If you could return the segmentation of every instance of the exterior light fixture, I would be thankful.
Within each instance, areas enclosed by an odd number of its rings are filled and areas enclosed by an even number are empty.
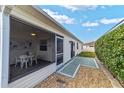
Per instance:
[[[36,33],[31,33],[31,36],[36,36]]]

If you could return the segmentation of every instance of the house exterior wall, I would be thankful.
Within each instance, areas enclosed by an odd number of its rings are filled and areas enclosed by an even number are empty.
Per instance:
[[[87,45],[83,46],[83,47],[82,51],[87,52],[95,52],[95,48],[94,47],[86,46]]]
[[[37,47],[37,55],[39,55],[41,59],[42,58],[44,60],[51,61],[49,62],[54,62],[55,60],[55,40],[54,42],[55,35],[48,33],[44,33],[40,32],[42,33],[39,32],[38,34],[37,45],[36,43]],[[47,51],[40,51],[40,45],[39,44],[40,40],[47,40]]]
[[[81,47],[82,45],[83,44],[74,38],[68,35],[59,27],[53,22],[46,17],[29,6],[15,6],[12,10],[10,14],[10,15],[18,18],[25,21],[30,23],[31,24],[44,29],[56,34],[58,34],[64,37],[64,63],[71,59],[71,47],[69,43],[69,41],[71,41],[75,42],[75,55],[79,54],[82,50]],[[56,67],[56,63],[53,63],[53,64],[37,71],[22,78],[12,83],[10,83],[8,87],[32,87],[37,83],[40,81],[41,81],[47,77],[51,74],[56,71],[57,65]],[[79,43],[78,46],[79,44],[79,49],[77,49],[77,41]]]
[[[70,58],[70,46],[69,41],[74,41],[75,43],[75,53],[76,55],[80,53],[81,51],[81,42],[78,41],[71,37],[67,35],[65,35],[67,34],[63,32],[62,29],[61,29],[54,23],[49,20],[48,19],[48,18],[42,15],[40,14],[42,13],[38,14],[40,13],[35,11],[30,7],[25,6],[21,7],[18,7],[17,5],[16,9],[15,7],[11,13],[11,15],[15,16],[16,17],[26,21],[32,24],[45,29],[53,33],[59,34],[60,35],[64,37],[64,62],[67,62]],[[77,51],[77,46],[76,48],[77,42],[79,43],[79,48]]]
[[[82,44],[79,42],[73,39],[68,36],[64,36],[64,63],[70,60],[71,58],[71,46],[69,41],[73,41],[75,44],[75,57],[77,55],[82,51],[81,46]],[[78,50],[77,47],[77,42],[78,44]]]

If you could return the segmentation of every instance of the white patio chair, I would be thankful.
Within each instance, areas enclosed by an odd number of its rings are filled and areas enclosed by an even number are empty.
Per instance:
[[[37,56],[35,55],[32,60],[34,60],[36,64],[38,63],[37,60]]]
[[[16,67],[18,63],[22,62],[21,61],[20,57],[16,57],[16,61],[15,66]]]
[[[21,69],[22,69],[24,65],[24,63],[27,69],[27,64],[29,60],[27,56],[25,55],[23,56],[21,56]]]
[[[37,65],[37,57],[33,55],[30,55],[29,58],[31,62],[30,66],[31,64],[31,67],[34,60]]]
[[[21,55],[20,57],[16,58],[16,61],[15,68],[19,62],[20,64],[21,69],[23,69],[24,63],[27,69],[27,64],[29,60],[27,56],[28,55]]]

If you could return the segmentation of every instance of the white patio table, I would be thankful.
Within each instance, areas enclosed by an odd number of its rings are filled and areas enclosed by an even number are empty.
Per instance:
[[[22,69],[24,65],[24,63],[27,69],[27,65],[29,61],[31,64],[30,64],[32,67],[33,59],[34,55],[20,55],[20,56],[16,58],[16,63],[15,68],[19,62],[20,64],[21,69]],[[36,63],[37,63],[37,62],[36,61]]]

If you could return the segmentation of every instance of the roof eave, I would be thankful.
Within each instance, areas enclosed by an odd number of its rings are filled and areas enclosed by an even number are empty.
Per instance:
[[[72,35],[70,36],[77,40],[81,43],[84,43],[80,40],[70,32],[66,29],[59,23],[45,12],[39,7],[35,5],[31,6],[40,12],[45,16],[47,17],[53,22],[60,27],[69,34]]]

